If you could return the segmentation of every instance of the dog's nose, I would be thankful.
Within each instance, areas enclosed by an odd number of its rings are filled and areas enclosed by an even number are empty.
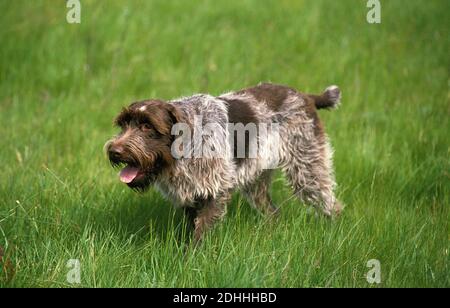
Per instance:
[[[120,158],[123,153],[123,147],[119,146],[113,146],[109,148],[108,153],[109,151],[109,156],[113,158]]]

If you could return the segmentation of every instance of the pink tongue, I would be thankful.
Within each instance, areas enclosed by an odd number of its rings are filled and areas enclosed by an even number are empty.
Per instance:
[[[121,170],[120,174],[120,178],[121,182],[126,183],[126,184],[130,183],[135,179],[139,172],[139,169],[134,167],[128,166],[125,167],[125,168]]]

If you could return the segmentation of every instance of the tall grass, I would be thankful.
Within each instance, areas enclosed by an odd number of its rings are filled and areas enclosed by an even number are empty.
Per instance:
[[[0,160],[3,166],[0,181],[0,245],[5,250],[0,275],[0,287],[126,287],[374,287],[366,281],[367,261],[377,258],[381,263],[382,287],[450,287],[449,137],[448,54],[448,0],[382,1],[382,24],[367,24],[365,1],[296,1],[292,0],[198,1],[82,1],[82,19],[79,25],[67,23],[65,1],[0,1],[0,40]],[[271,81],[290,85],[307,92],[318,92],[330,84],[339,84],[344,94],[342,109],[320,113],[335,149],[335,162],[339,197],[346,205],[344,215],[333,222],[317,217],[291,196],[291,192],[281,173],[273,184],[273,197],[282,207],[281,218],[272,223],[255,213],[239,194],[235,195],[226,220],[211,233],[199,248],[190,247],[182,214],[155,191],[139,196],[121,185],[102,153],[103,143],[116,132],[110,123],[121,107],[135,100],[152,97],[169,98],[200,92],[216,94],[261,82]],[[70,285],[66,279],[68,259],[79,259],[81,264],[81,285]]]

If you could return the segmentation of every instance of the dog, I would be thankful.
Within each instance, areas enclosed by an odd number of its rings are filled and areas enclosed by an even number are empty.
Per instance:
[[[168,101],[153,99],[136,102],[122,110],[114,122],[122,131],[105,144],[105,149],[110,162],[115,167],[121,167],[120,180],[134,190],[143,191],[153,185],[177,205],[183,208],[194,229],[194,241],[200,241],[207,230],[224,217],[233,191],[240,190],[252,205],[265,215],[276,216],[279,210],[272,200],[269,192],[273,170],[282,168],[297,197],[306,204],[311,205],[328,217],[333,217],[341,212],[342,206],[335,196],[334,191],[336,186],[332,163],[332,150],[322,123],[318,117],[317,109],[334,109],[340,104],[341,92],[337,86],[330,86],[321,95],[305,94],[287,86],[268,83],[263,83],[256,86],[216,96],[201,94]],[[213,133],[199,134],[194,131],[208,126]],[[230,124],[241,128],[241,132],[230,131]],[[263,129],[263,125],[278,128],[274,130]],[[261,137],[264,130],[266,139]]]

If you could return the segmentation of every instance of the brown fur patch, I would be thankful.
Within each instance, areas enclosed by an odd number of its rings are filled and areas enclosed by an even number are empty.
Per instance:
[[[254,123],[257,127],[259,121],[254,112],[248,104],[247,102],[236,99],[224,99],[228,104],[228,112],[229,122],[235,124],[242,123],[244,126],[250,123]],[[249,157],[250,135],[247,130],[245,133],[245,158],[237,158],[238,154],[238,148],[237,150],[238,140],[238,136],[237,132],[234,132],[234,138],[233,136],[234,144],[234,153],[233,153],[236,163],[239,165],[243,163],[245,159]]]
[[[305,111],[308,116],[308,117],[313,119],[314,132],[315,136],[319,138],[323,138],[324,134],[324,128],[322,123],[318,115],[317,110],[316,104],[314,99],[307,95],[302,95],[303,98],[305,102]]]
[[[230,123],[241,123],[245,125],[251,123],[257,125],[259,121],[253,110],[251,108],[246,101],[235,99],[224,99],[228,104],[228,117]]]
[[[260,85],[242,90],[236,93],[239,94],[250,94],[255,97],[256,100],[260,102],[265,102],[270,109],[276,112],[280,110],[283,105],[285,99],[291,94],[297,92],[289,87],[267,83],[262,83]]]

